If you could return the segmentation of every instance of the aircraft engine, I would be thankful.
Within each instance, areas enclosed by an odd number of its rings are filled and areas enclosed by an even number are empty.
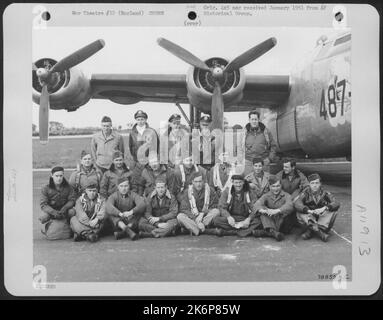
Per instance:
[[[50,101],[50,108],[56,110],[61,109],[65,109],[69,111],[74,111],[79,107],[89,101],[90,97],[90,82],[79,68],[73,67],[73,68],[52,74],[52,80],[47,87]],[[35,62],[36,69],[32,71],[33,100],[36,104],[40,104],[40,98],[43,86],[37,74],[37,70],[40,68],[50,69],[58,62],[49,58],[44,58]]]
[[[212,74],[212,72],[199,68],[191,67],[187,76],[187,87],[189,100],[193,106],[205,112],[210,112],[211,110],[212,99],[216,80]],[[223,74],[219,81],[220,81],[222,96],[224,104],[229,105],[235,104],[242,99],[242,94],[245,84],[245,77],[243,69],[234,69]],[[211,58],[205,61],[206,65],[213,70],[219,71],[224,69],[229,64],[227,60],[220,58]]]

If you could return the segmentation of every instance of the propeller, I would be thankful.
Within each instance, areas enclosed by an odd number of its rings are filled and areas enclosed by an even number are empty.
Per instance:
[[[216,66],[211,68],[206,65],[206,63],[185,49],[166,39],[160,37],[157,41],[159,45],[177,57],[196,68],[210,72],[214,80],[214,89],[212,97],[211,113],[212,115],[212,125],[213,129],[218,128],[223,130],[223,121],[224,105],[221,87],[222,79],[224,79],[225,74],[235,71],[247,65],[264,54],[276,45],[276,38],[272,37],[257,45],[240,55],[230,62],[226,67]]]
[[[80,49],[57,62],[51,69],[47,68],[37,68],[35,64],[32,64],[32,68],[36,73],[39,80],[42,85],[42,89],[40,97],[39,124],[39,130],[40,142],[45,145],[48,141],[49,131],[49,111],[50,105],[48,88],[54,85],[57,78],[56,73],[65,71],[79,64],[93,55],[105,46],[105,40],[99,39]]]

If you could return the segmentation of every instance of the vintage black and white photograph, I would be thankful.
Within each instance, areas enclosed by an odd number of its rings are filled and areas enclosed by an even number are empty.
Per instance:
[[[351,250],[351,50],[352,32],[307,28],[246,29],[236,30],[213,28],[181,33],[179,29],[151,29],[73,30],[52,28],[33,32],[33,166],[34,264],[46,266],[48,281],[294,281],[333,280],[335,266],[343,266],[348,280],[352,277]]]
[[[166,284],[179,288],[205,283],[240,284],[246,289],[235,288],[235,294],[253,293],[252,284],[260,284],[278,294],[278,284],[317,284],[318,288],[347,289],[360,274],[355,257],[369,257],[372,249],[370,229],[374,217],[368,216],[369,203],[359,200],[369,188],[355,196],[355,160],[359,166],[364,155],[356,153],[354,125],[359,119],[353,116],[352,71],[354,59],[360,61],[352,27],[334,28],[330,23],[326,26],[235,26],[225,25],[193,28],[161,26],[50,26],[31,29],[31,76],[31,107],[27,137],[31,154],[31,223],[26,230],[31,236],[32,286],[46,294],[63,284],[141,284],[141,293],[158,292]],[[16,169],[10,169],[8,201],[16,200]],[[99,15],[112,14],[100,8]],[[45,11],[41,19],[50,20]],[[77,11],[84,15],[87,8]],[[97,14],[89,9],[88,15]]]

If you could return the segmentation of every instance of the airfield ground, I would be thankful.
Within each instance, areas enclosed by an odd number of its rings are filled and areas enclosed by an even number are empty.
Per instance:
[[[33,206],[34,264],[47,267],[48,282],[90,282],[165,281],[293,281],[319,281],[320,275],[331,275],[334,265],[344,265],[351,280],[352,262],[351,229],[351,207],[350,164],[337,164],[335,168],[331,164],[304,168],[308,172],[319,169],[334,180],[327,180],[325,187],[334,194],[342,204],[329,243],[324,243],[317,239],[306,241],[299,239],[300,231],[296,229],[281,242],[268,238],[264,239],[228,237],[220,238],[204,235],[198,237],[182,236],[163,239],[141,239],[135,242],[125,239],[117,241],[110,235],[93,244],[85,242],[75,243],[71,240],[47,241],[40,232],[40,224],[38,220],[40,187],[47,182],[50,172],[34,171],[33,176]],[[341,178],[334,177],[337,172],[345,173]],[[65,175],[69,176],[70,170]]]

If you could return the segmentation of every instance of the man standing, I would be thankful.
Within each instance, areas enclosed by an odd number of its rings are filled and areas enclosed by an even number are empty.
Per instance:
[[[208,184],[204,182],[203,176],[201,172],[195,172],[192,177],[192,183],[183,195],[180,206],[180,212],[177,217],[179,223],[194,235],[198,236],[200,233],[213,234],[219,235],[215,229],[206,229],[211,225],[212,219],[220,214],[218,207],[218,199],[214,190]]]
[[[223,229],[222,234],[225,235],[238,235],[242,237],[253,235],[257,237],[264,235],[262,230],[255,230],[261,226],[261,222],[254,209],[254,205],[257,199],[255,193],[250,192],[248,183],[242,175],[235,175],[231,176],[232,184],[230,188],[224,190],[219,201],[219,208],[221,215],[214,218],[213,221],[213,225],[218,228]]]
[[[255,210],[259,213],[263,228],[267,233],[267,235],[272,237],[281,242],[284,238],[284,234],[280,230],[285,218],[291,214],[294,209],[293,204],[291,200],[291,196],[287,192],[282,191],[280,179],[274,175],[269,176],[270,191],[262,196],[255,204]]]
[[[262,159],[260,158],[254,158],[253,161],[253,168],[252,172],[248,174],[245,178],[249,183],[250,189],[256,194],[257,198],[260,198],[261,196],[269,191],[269,178],[270,174],[269,173],[264,171],[264,163]]]
[[[178,222],[176,218],[178,213],[178,204],[175,196],[170,193],[167,187],[166,179],[160,176],[155,179],[155,189],[150,193],[146,199],[146,205],[145,218],[141,218],[139,222],[140,237],[165,237],[171,235],[176,229],[178,225]]]
[[[141,169],[141,171],[148,162],[148,158],[152,156],[157,156],[159,147],[159,142],[157,134],[155,130],[149,127],[147,122],[148,116],[144,111],[140,110],[135,113],[134,117],[136,121],[136,123],[133,127],[129,136],[129,146],[130,152],[134,160]]]
[[[245,156],[245,174],[248,174],[251,170],[254,158],[261,158],[264,162],[265,167],[265,171],[269,172],[269,167],[270,163],[274,160],[276,152],[276,144],[271,133],[261,121],[260,123],[260,113],[254,110],[249,112],[249,123],[245,127],[246,130],[244,138]]]
[[[144,199],[134,192],[130,190],[131,182],[131,176],[128,177],[122,177],[118,179],[118,190],[109,197],[106,204],[106,211],[111,220],[113,225],[117,231],[113,232],[117,241],[127,235],[131,240],[138,240],[138,222],[143,215],[146,207]]]
[[[183,195],[187,189],[188,191],[188,187],[192,182],[192,178],[193,174],[197,172],[201,172],[203,177],[204,181],[206,181],[206,170],[200,166],[195,164],[194,161],[193,156],[186,156],[183,160],[182,164],[175,167],[174,174],[175,183],[173,188],[170,188],[173,194],[176,195],[178,202],[180,203]]]
[[[207,172],[214,166],[215,162],[215,138],[212,134],[210,130],[210,126],[212,121],[209,115],[205,115],[200,118],[200,124],[199,122],[200,127],[198,135],[192,135],[192,146],[197,145],[199,149],[198,150],[199,162],[200,166],[204,168]]]
[[[167,186],[174,185],[174,175],[171,169],[166,167],[165,165],[161,165],[157,157],[152,157],[149,161],[148,165],[144,169],[142,172],[141,187],[144,191],[144,197],[148,196],[152,193],[155,188],[155,182],[158,177],[160,177],[166,182]]]
[[[115,151],[113,154],[113,162],[110,167],[108,171],[105,172],[102,178],[100,186],[100,194],[106,199],[117,190],[117,185],[119,177],[120,178],[132,176],[131,180],[132,184],[131,188],[133,192],[139,193],[139,185],[137,181],[139,177],[133,177],[133,173],[127,166],[124,162],[122,153],[119,151]]]
[[[51,171],[51,176],[49,180],[49,184],[45,185],[41,190],[40,205],[43,214],[39,218],[40,222],[44,225],[42,232],[47,238],[48,240],[67,239],[71,237],[71,231],[69,225],[69,220],[75,213],[73,207],[76,200],[76,195],[72,187],[68,183],[64,177],[64,169],[61,167],[54,167]]]
[[[169,125],[168,130],[163,134],[162,138],[167,140],[167,148],[161,148],[161,163],[166,163],[163,159],[167,159],[167,165],[169,167],[173,168],[178,165],[182,162],[182,154],[185,148],[189,147],[189,138],[190,140],[189,132],[187,127],[181,124],[181,116],[178,114],[174,114],[169,117],[168,121]]]
[[[105,201],[98,192],[98,185],[92,182],[88,182],[85,188],[85,192],[77,199],[75,208],[76,214],[70,221],[71,228],[74,233],[74,241],[86,240],[90,242],[94,242],[98,241],[100,232],[103,229],[105,217]]]
[[[339,209],[340,205],[332,194],[322,188],[321,179],[319,174],[312,174],[308,177],[309,187],[303,191],[295,202],[294,205],[297,212],[297,216],[298,222],[306,228],[306,231],[302,234],[302,238],[306,240],[310,239],[315,233],[322,241],[327,242],[329,237],[329,233],[335,221],[337,214],[337,210]]]
[[[114,151],[119,150],[124,156],[124,144],[123,137],[117,133],[112,130],[112,121],[110,117],[104,116],[101,121],[101,131],[93,135],[91,142],[91,149],[92,157],[95,161],[97,168],[103,173],[108,170],[112,162],[112,156]]]
[[[86,185],[90,182],[95,183],[99,188],[101,183],[102,175],[101,171],[97,170],[95,166],[93,165],[93,161],[91,153],[83,150],[81,154],[80,164],[79,164],[77,169],[72,173],[69,179],[69,183],[76,192],[76,198],[81,196],[85,190]]]

